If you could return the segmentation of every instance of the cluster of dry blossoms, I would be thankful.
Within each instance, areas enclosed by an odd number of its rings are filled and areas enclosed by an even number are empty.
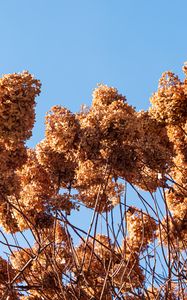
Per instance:
[[[152,106],[148,111],[137,112],[115,88],[100,84],[94,91],[92,105],[75,114],[60,106],[53,107],[46,117],[46,125],[45,138],[33,149],[27,149],[25,142],[31,135],[35,117],[35,98],[40,92],[40,82],[27,73],[4,75],[0,80],[0,205],[1,243],[7,246],[10,254],[7,259],[0,257],[0,300],[23,300],[64,299],[101,300],[124,299],[130,300],[143,299],[168,299],[172,300],[187,299],[187,265],[186,261],[187,239],[187,87],[187,66],[183,66],[185,78],[182,83],[172,72],[165,72],[160,79],[158,90],[150,99]],[[85,232],[72,224],[69,220],[72,211],[79,209],[80,204],[93,211],[96,219],[103,216],[107,225],[105,235],[97,230]],[[145,209],[124,205],[123,214],[121,209],[127,182],[131,186],[147,191],[152,197],[153,203],[144,202]],[[34,238],[34,244],[26,248],[20,247],[18,243],[10,244],[4,232],[9,233],[14,237],[17,232],[23,234],[27,228]],[[156,269],[156,251],[160,246],[168,269],[165,276]],[[120,207],[121,219],[118,234],[115,235],[114,224],[109,224],[109,214],[113,212],[115,207]],[[162,191],[163,210],[166,214],[163,217],[154,201],[157,189]],[[80,244],[75,247],[71,230],[80,237]]]

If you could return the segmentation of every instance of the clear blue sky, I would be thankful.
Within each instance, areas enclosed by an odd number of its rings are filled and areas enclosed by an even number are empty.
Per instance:
[[[43,0],[26,1],[22,0],[1,0],[0,5],[0,26],[1,30],[0,41],[0,73],[3,74],[28,70],[42,81],[42,93],[38,99],[37,112],[37,120],[32,140],[28,144],[33,147],[44,136],[44,119],[45,113],[52,106],[58,104],[64,105],[73,111],[77,111],[82,103],[91,105],[91,94],[94,87],[99,82],[117,87],[119,91],[127,96],[129,102],[139,110],[148,108],[150,95],[157,87],[158,80],[162,72],[169,69],[175,71],[182,77],[181,66],[187,59],[187,25],[186,20],[187,0],[159,0],[155,1],[145,0]]]

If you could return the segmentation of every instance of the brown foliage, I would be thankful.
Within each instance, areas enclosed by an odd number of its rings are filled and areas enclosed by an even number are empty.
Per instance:
[[[93,101],[90,108],[83,109],[78,113],[73,113],[61,106],[54,106],[47,115],[45,138],[33,149],[27,149],[25,142],[30,137],[35,117],[35,98],[40,92],[40,82],[27,72],[6,75],[0,79],[0,223],[2,227],[0,243],[8,248],[8,260],[0,257],[0,299],[42,300],[47,299],[57,300],[62,299],[102,300],[123,299],[186,299],[187,295],[187,255],[187,140],[186,136],[187,120],[187,77],[183,82],[171,72],[164,73],[159,82],[158,90],[150,99],[152,106],[148,111],[137,112],[115,88],[100,84],[93,92]],[[76,209],[78,217],[80,205],[94,212],[87,231],[80,227],[74,226],[70,218]],[[128,202],[127,190],[130,186],[136,192],[138,208]],[[27,246],[23,248],[15,235],[21,234],[26,240]],[[28,229],[34,241],[32,246],[24,233]],[[76,234],[80,239],[79,245],[73,245]],[[145,190],[151,199],[144,197],[140,189]],[[14,245],[9,239],[5,232],[12,234]],[[164,269],[161,273],[158,264],[159,259]],[[185,77],[187,74],[187,66],[183,67]],[[156,191],[160,191],[161,198],[157,198]],[[118,217],[114,216],[118,210]]]

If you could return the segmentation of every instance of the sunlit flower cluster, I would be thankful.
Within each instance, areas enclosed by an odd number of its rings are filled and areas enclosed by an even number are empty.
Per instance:
[[[52,225],[51,228],[44,232],[41,236],[41,243],[39,248],[37,244],[32,248],[26,248],[18,251],[14,251],[13,255],[11,257],[11,261],[12,265],[17,272],[20,272],[20,276],[23,281],[29,282],[31,286],[30,290],[32,297],[27,299],[35,299],[42,296],[39,288],[38,290],[33,287],[38,286],[42,286],[43,290],[42,293],[48,297],[51,297],[51,299],[56,299],[55,296],[58,291],[60,293],[63,288],[63,285],[61,281],[63,272],[70,268],[72,259],[71,254],[68,250],[70,246],[64,229],[58,222]]]
[[[127,215],[127,226],[129,235],[128,238],[128,242],[130,249],[131,249],[135,252],[137,252],[144,251],[151,242],[153,242],[156,236],[157,225],[155,221],[150,215],[146,213],[141,211],[134,207],[130,207],[128,210]]]
[[[0,80],[0,133],[1,139],[5,142],[9,144],[16,143],[28,139],[31,135],[31,131],[34,123],[35,115],[35,96],[40,93],[40,82],[27,72],[25,72],[18,74],[12,74],[4,75]]]
[[[76,251],[78,262],[78,269],[74,271],[77,276],[79,275],[79,270],[81,265],[84,272],[84,277],[80,277],[81,283],[81,287],[84,291],[88,297],[99,297],[103,291],[103,296],[107,299],[111,299],[112,291],[112,282],[114,283],[115,287],[119,289],[121,292],[126,293],[130,291],[134,288],[138,288],[143,284],[144,280],[144,276],[141,268],[139,264],[139,260],[137,255],[132,252],[128,251],[126,252],[125,257],[122,251],[120,252],[115,249],[114,245],[107,236],[97,234],[95,240],[82,242],[77,248]],[[108,272],[107,281],[105,286],[103,289],[103,285]]]
[[[184,85],[174,73],[170,72],[164,72],[160,80],[159,85],[158,92],[155,93],[150,100],[152,104],[152,106],[150,110],[150,114],[154,116],[154,118],[160,122],[163,122],[167,124],[176,124],[179,122],[184,122],[187,116],[187,100],[186,95],[184,91]]]
[[[75,115],[68,110],[62,107],[58,106],[54,106],[48,114],[47,113],[46,120],[46,138],[51,148],[60,153],[64,151],[69,151],[75,147],[76,147],[78,135],[79,126],[79,122],[76,120]]]

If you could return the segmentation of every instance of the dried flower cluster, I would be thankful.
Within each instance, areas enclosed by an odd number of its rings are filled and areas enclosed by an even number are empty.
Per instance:
[[[91,108],[83,108],[79,113],[73,113],[61,106],[54,106],[47,115],[45,137],[34,149],[27,149],[25,142],[30,137],[35,118],[35,98],[40,92],[40,82],[27,72],[2,76],[0,80],[0,220],[2,239],[0,243],[7,247],[10,254],[8,260],[0,257],[0,300],[26,300],[73,300],[80,299],[84,300],[143,299],[165,299],[174,300],[187,298],[187,265],[186,260],[187,238],[187,65],[183,69],[186,77],[183,82],[172,72],[165,72],[160,80],[158,90],[150,99],[152,106],[148,111],[137,112],[115,88],[100,84],[94,91]],[[88,232],[73,225],[69,218],[82,205],[93,211],[93,215]],[[143,206],[137,208],[128,202],[126,185],[136,190]],[[26,238],[27,247],[20,246],[16,239],[16,234],[20,234]],[[34,240],[31,246],[23,231],[28,229]],[[165,273],[161,273],[156,266],[159,259],[165,266]],[[145,190],[152,200],[143,199],[140,189]],[[78,246],[74,246],[74,235],[78,236],[81,240]],[[6,232],[12,235],[15,244],[9,243]],[[116,210],[119,209],[120,221],[115,219]],[[158,201],[155,195],[159,189],[161,196]],[[98,229],[98,222],[104,227],[103,231]]]
[[[133,207],[130,207],[128,211],[126,216],[127,218],[127,226],[129,234],[128,241],[128,245],[130,249],[134,252],[137,252],[144,251],[149,243],[153,242],[156,236],[157,225],[155,221],[149,214],[145,213],[144,213]]]

